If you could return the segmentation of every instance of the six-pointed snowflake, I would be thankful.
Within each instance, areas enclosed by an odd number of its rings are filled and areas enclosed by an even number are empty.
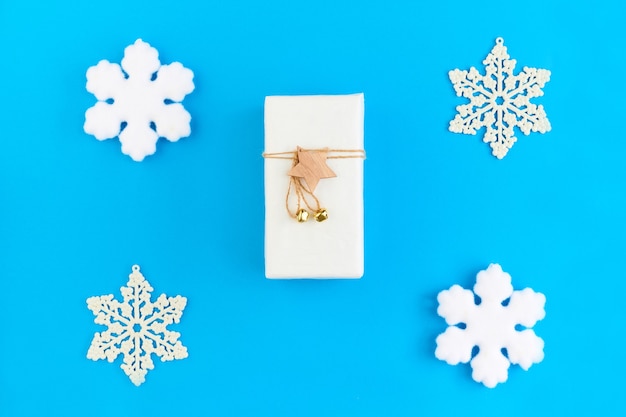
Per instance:
[[[86,111],[84,127],[85,132],[94,135],[99,141],[119,136],[122,147],[122,152],[136,161],[142,161],[144,157],[155,153],[157,138],[162,137],[173,142],[190,135],[190,115],[179,102],[194,89],[193,72],[177,62],[167,65],[161,65],[157,51],[139,38],[134,44],[127,47],[120,65],[103,60],[88,69],[86,89],[100,101]]]
[[[87,299],[88,308],[95,314],[95,323],[107,326],[107,330],[95,334],[87,355],[92,360],[106,359],[110,362],[114,361],[120,353],[124,355],[121,367],[134,384],[138,386],[144,382],[147,372],[155,367],[150,355],[155,354],[163,361],[171,361],[175,359],[185,359],[188,355],[187,350],[178,339],[181,334],[165,329],[168,325],[179,322],[186,304],[186,298],[181,296],[171,297],[161,294],[154,303],[150,300],[153,289],[140,272],[139,266],[135,265],[126,286],[120,289],[124,301],[120,303],[110,295],[91,297]]]
[[[473,379],[491,388],[507,380],[510,363],[519,365],[526,371],[531,365],[542,361],[544,342],[530,329],[539,320],[544,318],[545,296],[528,288],[521,291],[513,291],[510,274],[504,273],[500,265],[491,264],[487,269],[478,273],[473,292],[456,285],[439,293],[438,298],[439,306],[437,311],[446,321],[449,326],[446,331],[437,337],[436,357],[451,365],[470,362],[473,371],[472,375]],[[478,347],[478,353],[472,358],[473,347]],[[480,297],[480,304],[475,304],[475,294]],[[527,329],[519,331],[515,328],[520,325]]]
[[[458,113],[450,123],[449,130],[453,132],[475,135],[478,129],[485,127],[486,131],[483,140],[491,146],[493,155],[501,160],[517,140],[513,133],[516,125],[525,135],[529,135],[531,131],[543,133],[550,131],[551,127],[542,105],[536,105],[530,102],[531,98],[543,96],[542,88],[550,78],[550,70],[525,67],[517,76],[513,74],[517,60],[510,59],[502,38],[498,38],[494,47],[483,62],[487,74],[482,75],[472,66],[469,71],[456,69],[449,72],[449,77],[457,94],[470,100],[469,104],[457,106]]]

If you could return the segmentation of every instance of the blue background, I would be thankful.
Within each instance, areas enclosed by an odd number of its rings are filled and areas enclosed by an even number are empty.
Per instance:
[[[567,2],[532,0],[522,2],[296,1],[36,1],[0,0],[0,250],[0,416],[168,416],[366,416],[625,415],[624,313],[626,228],[624,113],[626,109],[624,6],[620,1]],[[270,281],[263,277],[263,98],[273,94],[343,94],[363,91],[366,99],[366,274],[359,281]],[[500,263],[518,289],[528,286],[547,295],[546,318],[534,328],[545,341],[545,359],[527,372],[512,366],[507,383],[491,390],[473,381],[469,365],[450,366],[434,358],[435,337],[447,327],[436,313],[436,293],[456,283],[471,288],[476,273],[492,262]],[[179,61],[195,72],[196,90],[183,101],[192,118],[192,136],[173,144],[160,139],[156,154],[137,164],[121,153],[118,140],[101,142],[83,133],[84,111],[96,101],[85,89],[85,70],[102,59],[120,63],[124,48],[139,37],[158,49],[163,63]],[[480,138],[446,131],[462,98],[457,98],[447,77],[449,69],[479,67],[499,35],[520,67],[550,68],[553,77],[536,103],[544,105],[554,130],[546,135],[522,136],[503,161],[495,159]],[[158,293],[189,297],[181,324],[173,326],[189,350],[189,359],[157,364],[140,388],[133,386],[118,365],[85,359],[93,333],[102,330],[86,307],[86,297],[119,292],[136,262]]]

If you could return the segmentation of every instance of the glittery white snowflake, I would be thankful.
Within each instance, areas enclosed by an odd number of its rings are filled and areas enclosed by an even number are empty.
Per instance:
[[[514,75],[516,60],[510,59],[502,38],[498,38],[494,47],[483,62],[487,74],[482,75],[472,66],[469,71],[456,69],[449,72],[449,77],[458,96],[470,99],[470,104],[457,106],[458,113],[450,123],[449,130],[453,132],[475,135],[478,129],[485,127],[486,131],[483,140],[491,146],[493,155],[501,160],[517,140],[513,133],[515,125],[526,135],[535,132],[544,133],[550,131],[551,127],[542,105],[536,105],[530,102],[531,98],[543,96],[542,88],[549,81],[551,72],[547,70],[525,67],[518,75]]]
[[[154,303],[151,299],[152,287],[140,272],[139,266],[134,265],[126,287],[119,289],[125,301],[121,303],[109,295],[91,297],[87,299],[88,308],[95,314],[95,323],[107,326],[107,330],[95,334],[87,355],[92,360],[106,359],[112,363],[120,353],[124,356],[121,368],[137,387],[144,382],[147,371],[155,368],[150,354],[156,354],[163,361],[171,361],[175,359],[185,359],[188,355],[187,350],[178,339],[181,334],[165,329],[168,325],[179,322],[186,304],[186,298],[181,296],[171,297],[161,294]]]
[[[435,356],[451,365],[470,362],[473,371],[472,375],[473,379],[491,388],[507,380],[510,363],[519,365],[526,371],[531,365],[542,361],[544,342],[530,329],[539,320],[544,318],[545,296],[528,288],[520,291],[513,291],[510,275],[504,272],[499,264],[491,264],[487,269],[478,273],[473,292],[456,285],[439,293],[438,298],[439,305],[437,313],[444,318],[449,326],[446,331],[437,337]],[[472,359],[472,352],[476,346],[480,350]],[[480,304],[475,304],[475,294],[480,297]],[[515,326],[524,326],[524,330],[517,330]]]
[[[127,47],[120,65],[103,60],[88,69],[86,89],[100,101],[86,111],[84,127],[85,132],[93,135],[100,141],[118,136],[122,146],[122,152],[136,161],[142,161],[144,157],[155,153],[157,138],[162,137],[173,142],[190,135],[190,115],[179,102],[194,89],[193,72],[177,62],[167,65],[161,65],[157,50],[139,39],[134,44]]]

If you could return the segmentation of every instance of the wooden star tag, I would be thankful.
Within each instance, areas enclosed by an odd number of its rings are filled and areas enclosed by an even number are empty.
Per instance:
[[[327,166],[326,161],[328,152],[327,150],[323,151],[305,150],[298,146],[297,153],[298,163],[288,172],[288,176],[304,178],[311,192],[313,193],[320,179],[336,177],[336,174]]]

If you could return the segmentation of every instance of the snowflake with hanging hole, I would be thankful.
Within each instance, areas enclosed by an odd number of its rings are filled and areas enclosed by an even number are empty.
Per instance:
[[[85,116],[84,131],[100,140],[119,137],[122,147],[122,152],[138,162],[155,153],[158,138],[163,137],[170,141],[175,142],[191,133],[190,124],[191,116],[180,103],[186,95],[194,91],[193,72],[177,62],[167,65],[161,65],[157,50],[139,39],[134,44],[127,47],[120,65],[103,60],[88,69],[86,89],[100,100],[92,107],[87,110]]]
[[[437,313],[444,318],[449,326],[436,340],[437,346],[435,356],[451,365],[470,362],[473,379],[490,388],[507,381],[509,364],[519,364],[524,370],[528,370],[532,364],[542,362],[544,355],[543,351],[544,343],[530,328],[545,317],[545,296],[528,288],[520,291],[513,291],[510,274],[504,272],[499,264],[492,264],[486,269],[478,273],[473,292],[456,285],[439,293],[437,298],[439,303]],[[475,295],[480,298],[479,304],[475,303]],[[478,348],[478,353],[473,357],[474,348]]]
[[[530,99],[544,95],[542,89],[549,80],[551,74],[549,70],[524,67],[521,73],[513,75],[516,63],[516,59],[510,59],[502,38],[497,38],[496,44],[483,62],[487,74],[482,75],[472,66],[469,71],[456,69],[449,72],[449,77],[458,96],[468,98],[470,103],[455,107],[458,113],[448,126],[451,132],[475,135],[483,127],[487,128],[482,141],[490,144],[494,156],[501,160],[517,140],[513,128],[518,127],[525,136],[533,132],[546,133],[552,129],[543,106],[531,103]]]
[[[137,387],[142,384],[148,371],[154,368],[151,355],[155,354],[164,362],[188,357],[187,348],[179,341],[180,333],[167,330],[167,326],[173,323],[179,323],[187,301],[183,296],[168,297],[163,293],[152,303],[151,298],[153,289],[141,273],[139,266],[133,265],[128,284],[120,289],[124,302],[114,300],[113,295],[95,296],[87,299],[88,308],[95,314],[95,323],[107,326],[107,330],[95,333],[86,357],[93,360],[107,359],[111,363],[121,354],[123,355],[122,369]]]

